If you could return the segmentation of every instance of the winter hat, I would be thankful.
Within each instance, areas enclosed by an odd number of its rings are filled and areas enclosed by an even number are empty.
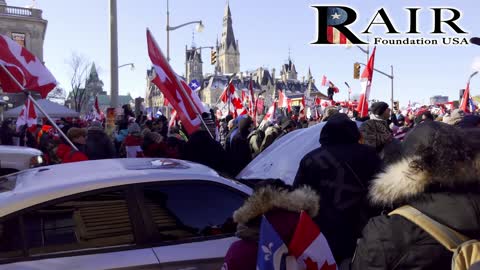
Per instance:
[[[415,121],[414,119],[415,124],[418,124],[424,121],[425,120],[434,120],[434,118],[430,111],[426,109],[422,109],[418,111],[415,116]]]
[[[452,111],[450,116],[446,123],[451,125],[455,125],[459,123],[463,118],[465,114],[464,113],[463,111],[459,109],[456,109]]]
[[[131,123],[128,128],[128,133],[131,134],[140,134],[141,130],[140,126],[136,123]]]
[[[337,113],[339,113],[338,109],[337,108],[333,106],[330,106],[326,108],[325,107],[324,116],[322,119],[322,122],[328,121],[331,116]]]
[[[332,116],[326,123],[322,129],[320,135],[320,141],[319,139],[321,145],[330,145],[347,144],[358,143],[360,137],[360,133],[357,126],[355,122],[350,120],[350,118],[346,114],[338,113]]]
[[[86,137],[87,133],[87,131],[86,130],[82,128],[77,128],[73,127],[69,129],[67,133],[67,137],[71,140],[73,140],[80,137]]]
[[[372,113],[372,114],[377,115],[381,115],[388,109],[389,105],[387,103],[383,102],[376,102],[372,104],[370,109]]]
[[[361,125],[359,129],[361,133],[363,138],[364,144],[369,145],[376,148],[379,153],[386,144],[392,140],[393,136],[387,125],[382,121],[371,120],[367,120]]]
[[[93,121],[95,122],[91,122],[89,128],[88,126],[88,130],[99,130],[103,131],[104,129],[102,123],[97,121]]]

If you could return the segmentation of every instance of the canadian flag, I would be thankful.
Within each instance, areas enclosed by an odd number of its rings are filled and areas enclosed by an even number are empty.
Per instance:
[[[461,101],[459,108],[461,110],[468,114],[473,113],[475,109],[475,107],[472,100],[471,101],[470,90],[470,80],[469,80],[465,89],[464,94]]]
[[[279,90],[279,94],[278,105],[279,108],[287,108],[288,112],[292,111],[291,110],[291,100],[286,96],[282,90]]]
[[[180,81],[161,51],[148,28],[147,31],[147,42],[149,55],[156,73],[156,75],[151,81],[160,89],[164,96],[176,111],[183,125],[188,133],[191,134],[200,128],[201,122],[198,109],[192,100],[192,95],[188,93],[188,89],[185,89],[183,85]]]
[[[0,65],[3,65],[20,84],[26,89],[38,92],[45,99],[50,91],[56,87],[57,83],[55,78],[39,59],[26,49],[5,35],[0,35]],[[0,84],[4,92],[12,93],[21,92],[23,89],[19,87],[3,68],[0,68]]]
[[[306,110],[305,112],[306,105],[305,96],[303,96],[301,102],[300,102],[299,119],[305,119],[306,117]]]
[[[260,129],[261,128],[266,124],[269,122],[272,123],[276,120],[276,114],[277,102],[273,102],[273,103],[270,107],[260,125]]]
[[[288,248],[290,254],[294,256],[297,260],[297,262],[301,268],[299,269],[314,270],[336,270],[337,266],[327,240],[318,227],[308,215],[303,210],[293,236]]]
[[[95,96],[94,111],[96,121],[97,120],[98,120],[102,121],[105,117],[103,111],[102,112],[99,106],[98,97],[99,96]]]
[[[241,98],[239,98],[235,90],[235,87],[232,82],[230,82],[221,95],[220,98],[221,101],[226,104],[226,105],[229,110],[229,112],[233,111],[233,115],[235,119],[237,117],[239,116],[248,114],[247,110],[244,106],[242,102]]]
[[[16,122],[16,127],[19,131],[22,126],[27,125],[29,128],[35,126],[37,123],[37,115],[34,106],[31,101],[31,100],[27,98],[25,105],[20,114]]]
[[[375,57],[376,47],[375,47],[370,57],[367,65],[361,76],[361,86],[362,92],[359,99],[359,103],[357,109],[356,109],[359,114],[360,117],[364,117],[368,116],[368,100],[370,92],[372,81],[374,69],[374,61]]]

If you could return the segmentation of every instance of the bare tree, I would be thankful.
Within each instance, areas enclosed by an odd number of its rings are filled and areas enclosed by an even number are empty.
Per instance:
[[[62,87],[57,85],[57,87],[50,92],[47,97],[47,99],[53,102],[60,103],[63,105],[66,99],[66,91]]]
[[[67,62],[70,68],[71,76],[70,86],[71,86],[69,97],[75,111],[80,112],[88,100],[88,95],[85,89],[85,84],[87,76],[87,71],[90,65],[85,57],[76,53],[72,53],[71,58]]]

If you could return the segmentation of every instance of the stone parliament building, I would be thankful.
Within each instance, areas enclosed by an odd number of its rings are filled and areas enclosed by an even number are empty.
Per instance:
[[[18,43],[26,48],[39,58],[42,62],[44,61],[43,54],[43,49],[47,26],[47,20],[42,18],[42,10],[33,8],[28,8],[8,6],[5,0],[0,0],[0,34],[5,35],[10,37]],[[6,94],[0,89],[0,96],[8,96],[9,102],[15,107],[23,104],[25,97],[23,93],[17,94]]]
[[[278,75],[275,68],[269,69],[260,67],[253,71],[241,72],[240,63],[240,54],[239,41],[235,39],[231,9],[227,1],[223,18],[223,28],[220,41],[217,41],[214,47],[217,57],[217,61],[214,67],[214,74],[203,74],[203,63],[201,55],[201,50],[192,46],[191,50],[186,47],[186,58],[184,79],[188,82],[195,80],[201,83],[201,88],[198,92],[202,101],[212,108],[216,106],[220,96],[233,74],[232,81],[238,91],[248,87],[251,79],[253,82],[253,87],[256,94],[261,98],[263,98],[267,108],[278,95],[277,90],[284,90],[287,96],[292,99],[294,104],[300,100],[306,91],[310,91],[312,96],[327,97],[323,94],[319,92],[310,71],[307,78],[303,77],[299,79],[295,65],[290,57],[287,62],[282,66]],[[163,106],[164,102],[164,98],[161,92],[151,81],[155,74],[153,68],[147,71],[147,85],[145,101],[145,105],[154,112],[159,111],[168,115],[168,110]]]

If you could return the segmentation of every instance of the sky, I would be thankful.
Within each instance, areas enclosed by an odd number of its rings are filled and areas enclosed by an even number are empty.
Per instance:
[[[310,6],[328,4],[349,6],[357,11],[358,18],[351,28],[357,33],[365,30],[379,8],[384,7],[398,31],[405,32],[409,30],[409,18],[405,7],[420,7],[419,20],[421,34],[415,37],[432,38],[433,16],[432,7],[451,7],[462,11],[462,17],[458,22],[459,26],[469,33],[463,37],[480,36],[480,25],[477,18],[480,13],[480,4],[472,0],[427,0],[419,1],[341,0],[325,2],[320,0],[230,0],[234,33],[239,42],[241,71],[249,71],[261,67],[275,68],[277,74],[290,55],[297,68],[300,80],[310,68],[320,90],[326,92],[319,84],[323,75],[340,87],[340,93],[336,95],[335,100],[346,100],[348,92],[343,82],[349,82],[354,94],[360,92],[360,82],[353,79],[353,62],[366,62],[366,55],[355,47],[348,49],[343,46],[313,46],[309,44],[316,38],[316,11]],[[64,88],[68,91],[71,72],[67,63],[73,53],[79,54],[96,63],[106,91],[110,91],[109,44],[109,0],[84,0],[80,1],[36,0],[36,7],[43,10],[43,18],[49,21],[44,45],[44,62]],[[399,100],[401,107],[410,101],[427,103],[432,95],[448,95],[451,100],[458,99],[459,89],[465,88],[475,58],[480,56],[480,46],[377,46],[375,68],[390,73],[390,65],[394,66],[394,99]],[[120,95],[130,93],[133,97],[146,96],[146,72],[151,65],[147,52],[145,29],[150,28],[162,49],[166,54],[166,0],[118,0],[119,65],[133,62],[136,69],[122,68],[119,72]],[[192,25],[170,32],[171,64],[178,74],[185,74],[185,45],[191,46],[193,41],[198,46],[213,46],[221,35],[226,0],[170,0],[170,24],[174,26],[193,20],[202,20],[205,26],[203,33],[195,33],[196,26]],[[391,79],[377,73],[373,77],[370,99],[390,101]],[[212,72],[214,68],[210,64],[210,50],[203,50],[204,72]],[[6,0],[9,6],[26,6],[32,4],[32,0]],[[480,96],[480,76],[472,80],[471,93]],[[384,26],[372,26],[371,31],[379,37],[386,31]],[[451,32],[449,26],[444,26],[445,31]],[[359,35],[361,39],[366,39],[366,35]]]

